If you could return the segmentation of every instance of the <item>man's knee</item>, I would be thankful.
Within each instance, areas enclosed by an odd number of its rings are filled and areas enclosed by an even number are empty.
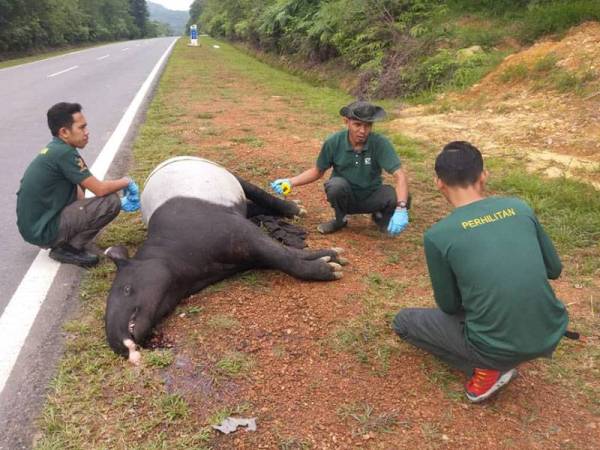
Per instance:
[[[331,200],[336,198],[342,195],[347,195],[351,193],[351,187],[348,181],[341,177],[333,177],[325,183],[325,191],[328,199]]]
[[[121,209],[121,203],[119,195],[117,193],[113,193],[106,196],[107,208],[107,212],[113,220],[119,213]]]
[[[406,308],[399,311],[392,321],[392,326],[396,334],[398,334],[401,338],[405,338],[409,335],[411,310],[410,308]]]

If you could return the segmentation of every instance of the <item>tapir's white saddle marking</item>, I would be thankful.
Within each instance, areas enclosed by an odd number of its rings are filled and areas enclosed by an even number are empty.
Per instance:
[[[236,208],[241,213],[245,215],[246,209],[245,197],[242,187],[236,178],[223,167],[211,161],[202,158],[190,156],[182,156],[169,159],[158,165],[147,178],[141,197],[142,220],[147,225],[153,213],[165,202],[175,197],[197,198],[216,205]]]

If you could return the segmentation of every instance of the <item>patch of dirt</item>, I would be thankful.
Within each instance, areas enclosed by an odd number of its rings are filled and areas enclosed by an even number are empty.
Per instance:
[[[415,138],[431,142],[440,147],[453,140],[468,140],[480,148],[484,153],[525,160],[530,170],[545,172],[547,176],[559,176],[574,177],[600,188],[600,22],[589,22],[574,28],[560,41],[542,41],[525,50],[508,56],[499,67],[466,92],[443,95],[432,105],[406,108],[399,113],[400,117],[392,123],[393,129]],[[557,68],[573,77],[586,78],[581,92],[561,92],[548,86],[540,87],[534,73],[536,65],[544,57],[555,58]],[[502,82],[502,74],[520,64],[529,71],[524,79]]]
[[[200,424],[206,423],[216,410],[226,408],[247,417],[257,417],[258,432],[239,432],[225,437],[215,434],[210,444],[214,449],[348,449],[447,448],[593,448],[600,439],[600,418],[591,412],[589,401],[577,387],[550,375],[547,362],[537,361],[523,365],[520,377],[491,402],[478,406],[467,403],[462,394],[463,376],[445,368],[430,356],[398,340],[389,327],[390,320],[401,307],[434,305],[421,246],[422,231],[448,212],[447,207],[426,177],[416,177],[411,186],[416,200],[410,227],[396,240],[379,234],[367,216],[351,217],[349,228],[325,237],[315,232],[316,225],[332,217],[320,182],[295,189],[290,198],[301,199],[310,214],[298,222],[309,231],[309,248],[343,247],[350,262],[341,281],[326,283],[303,282],[277,272],[255,272],[230,280],[187,299],[186,306],[202,308],[198,314],[172,314],[163,326],[163,341],[172,342],[176,360],[164,373],[168,388],[183,395]],[[167,104],[179,105],[189,113],[185,121],[171,126],[185,144],[201,156],[217,161],[264,188],[271,179],[292,175],[314,164],[323,137],[342,126],[305,106],[292,92],[285,96],[273,93],[225,64],[212,61],[214,86],[209,95],[196,100],[183,88],[165,97]],[[469,138],[464,131],[485,134],[473,115],[464,123],[453,114],[420,130],[431,141],[445,142],[451,129],[454,137]],[[252,368],[234,377],[212,379],[212,366],[231,350],[247,355]],[[572,281],[565,279],[555,284],[560,296],[583,299],[572,314],[588,314],[584,300],[594,293],[590,286],[570,292]],[[418,119],[410,130],[406,118],[396,123],[402,132],[415,131]],[[227,316],[231,319],[222,326],[211,324],[211,318]],[[354,342],[339,339],[346,331],[353,331]],[[574,351],[588,344],[582,342],[571,345]],[[197,79],[182,80],[191,88]]]

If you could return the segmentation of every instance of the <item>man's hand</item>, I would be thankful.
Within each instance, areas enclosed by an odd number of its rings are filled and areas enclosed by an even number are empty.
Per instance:
[[[139,197],[139,188],[137,184],[132,180],[130,180],[128,185],[126,189],[128,190],[129,194]]]
[[[396,209],[388,225],[388,233],[393,236],[400,234],[407,226],[409,222],[408,212],[406,208],[396,208]]]
[[[271,188],[278,194],[287,196],[291,191],[291,187],[292,187],[291,183],[289,179],[277,179],[271,183]]]

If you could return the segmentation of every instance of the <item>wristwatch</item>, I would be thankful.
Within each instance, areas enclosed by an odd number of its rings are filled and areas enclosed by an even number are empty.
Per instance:
[[[401,200],[397,202],[397,207],[405,209],[407,208],[407,202],[402,200]]]

